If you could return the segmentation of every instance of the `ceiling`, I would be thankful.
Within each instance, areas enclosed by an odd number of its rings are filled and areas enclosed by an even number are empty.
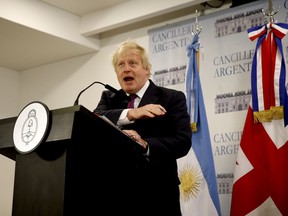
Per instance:
[[[21,24],[5,18],[1,14],[1,8],[0,11],[0,66],[13,70],[20,71],[65,59],[91,53],[97,51],[97,48],[83,45],[60,37],[55,37],[55,36],[29,26]],[[106,8],[126,1],[128,0],[75,0],[40,0],[43,2],[72,13],[79,16]]]
[[[99,51],[100,43],[99,35],[117,28],[130,27],[134,24],[134,28],[137,28],[137,22],[146,21],[150,24],[158,17],[177,11],[183,15],[186,13],[191,14],[191,6],[198,5],[205,0],[170,0],[168,1],[156,0],[124,0],[27,0],[1,0],[0,15],[0,67],[6,68],[18,71],[24,71],[32,68],[66,59]],[[122,17],[106,16],[106,14],[113,14],[121,12]],[[139,4],[144,4],[146,7],[139,7]],[[134,8],[138,8],[137,12]]]
[[[129,0],[80,0],[40,0],[42,1],[57,7],[63,9],[72,13],[80,16],[94,12],[108,7],[114,6],[121,3],[129,1]]]

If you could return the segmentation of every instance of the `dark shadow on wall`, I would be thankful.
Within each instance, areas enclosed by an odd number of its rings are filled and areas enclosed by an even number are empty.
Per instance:
[[[232,3],[231,8],[241,5],[246,4],[248,3],[258,1],[256,0],[232,0]]]

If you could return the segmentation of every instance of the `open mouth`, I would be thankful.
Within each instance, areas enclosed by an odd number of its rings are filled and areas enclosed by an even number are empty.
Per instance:
[[[125,82],[129,82],[134,80],[134,78],[132,77],[126,77],[123,79]]]

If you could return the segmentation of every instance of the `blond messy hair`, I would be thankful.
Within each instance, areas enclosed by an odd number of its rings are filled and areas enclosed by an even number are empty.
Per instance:
[[[148,55],[145,49],[134,41],[126,41],[122,43],[118,46],[118,47],[112,54],[112,64],[114,68],[115,72],[116,71],[117,63],[119,59],[119,55],[120,56],[124,54],[129,50],[135,50],[135,51],[140,57],[143,67],[150,72],[151,68],[151,65],[149,61]]]

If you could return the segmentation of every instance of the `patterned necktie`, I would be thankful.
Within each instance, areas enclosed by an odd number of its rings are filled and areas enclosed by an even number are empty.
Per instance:
[[[129,96],[130,100],[127,106],[127,108],[134,108],[134,104],[135,98],[138,96],[135,94],[130,94]]]

